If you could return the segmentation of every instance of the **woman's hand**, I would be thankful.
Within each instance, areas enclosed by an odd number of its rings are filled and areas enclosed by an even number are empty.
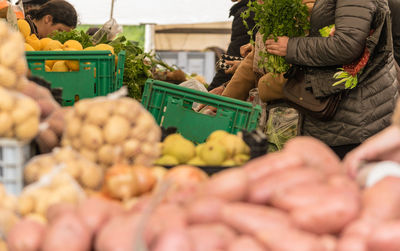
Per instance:
[[[247,43],[249,44],[242,45],[240,48],[240,55],[243,57],[245,57],[252,51],[253,47],[251,43]]]
[[[368,161],[385,161],[383,160],[399,161],[398,159],[400,155],[400,127],[392,125],[389,127],[372,137],[367,140],[358,147],[346,155],[344,159],[344,167],[352,177],[356,177],[360,166],[363,162]]]
[[[233,75],[235,73],[241,62],[240,60],[236,61],[226,61],[227,66],[228,65],[232,65],[231,66],[229,69],[225,70],[225,74],[231,74]]]
[[[281,37],[278,37],[278,39],[276,42],[274,39],[270,39],[265,42],[266,48],[268,53],[279,56],[286,56],[287,54],[287,48],[289,37],[285,36]]]

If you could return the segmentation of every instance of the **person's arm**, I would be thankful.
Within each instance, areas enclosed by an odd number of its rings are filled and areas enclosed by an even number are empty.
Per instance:
[[[336,7],[335,24],[336,28],[334,36],[328,37],[300,37],[290,38],[287,45],[287,53],[286,57],[287,63],[310,66],[327,66],[348,64],[358,59],[364,50],[365,44],[371,28],[371,24],[376,7],[373,0],[337,0]]]

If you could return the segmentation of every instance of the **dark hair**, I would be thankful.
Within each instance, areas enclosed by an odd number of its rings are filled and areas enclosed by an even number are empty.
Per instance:
[[[77,25],[77,13],[75,9],[71,4],[66,1],[62,0],[51,0],[39,8],[30,10],[26,13],[27,17],[28,15],[33,19],[39,20],[48,15],[52,16],[54,24],[60,23],[66,25],[66,26],[75,28]]]

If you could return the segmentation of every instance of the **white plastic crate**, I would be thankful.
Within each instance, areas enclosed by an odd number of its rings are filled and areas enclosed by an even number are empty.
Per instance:
[[[23,172],[26,162],[30,159],[31,155],[31,148],[29,143],[16,141],[11,139],[0,139],[0,181],[5,187],[8,193],[16,195],[20,194],[22,190],[24,185],[23,178]]]

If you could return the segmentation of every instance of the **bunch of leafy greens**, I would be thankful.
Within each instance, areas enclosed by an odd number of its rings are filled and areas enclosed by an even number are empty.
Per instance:
[[[263,42],[272,38],[276,41],[278,36],[298,37],[305,35],[310,26],[308,18],[308,9],[306,5],[302,3],[302,0],[267,0],[257,1],[249,1],[247,10],[241,14],[244,24],[248,29],[248,25],[245,20],[249,17],[251,12],[254,12],[254,20],[256,24],[254,28],[247,33],[252,37],[253,37],[254,30],[258,30],[263,36]],[[288,70],[289,66],[283,57],[270,54],[266,51],[261,51],[260,54],[261,59],[258,63],[261,68],[265,68],[268,72],[277,73],[282,73]]]
[[[64,43],[69,40],[75,40],[81,43],[84,49],[85,48],[92,46],[93,46],[93,43],[91,41],[91,36],[87,34],[84,31],[72,30],[68,32],[64,31],[57,31],[52,34],[50,38],[54,39],[52,40],[57,40],[61,42],[62,43]]]

